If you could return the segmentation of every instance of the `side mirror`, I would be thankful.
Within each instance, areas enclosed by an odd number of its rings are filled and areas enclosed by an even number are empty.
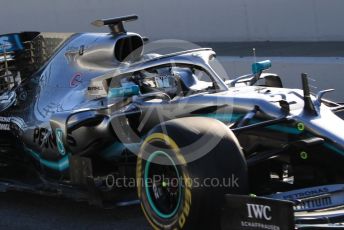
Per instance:
[[[264,60],[266,61],[257,62],[252,64],[252,73],[255,75],[260,73],[267,69],[271,68],[272,65],[270,60]]]
[[[138,85],[132,85],[128,86],[115,88],[110,88],[108,93],[108,97],[110,98],[123,97],[128,97],[141,94],[140,93],[140,89]]]

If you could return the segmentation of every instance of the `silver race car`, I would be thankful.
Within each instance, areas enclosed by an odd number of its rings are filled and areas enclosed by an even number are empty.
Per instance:
[[[103,206],[140,204],[146,218],[154,229],[298,229],[339,227],[344,220],[344,214],[341,208],[344,204],[344,105],[323,98],[329,90],[320,91],[315,95],[310,92],[307,74],[301,75],[302,89],[285,89],[279,75],[263,72],[272,66],[270,61],[253,63],[251,73],[228,81],[218,67],[215,52],[208,48],[181,51],[169,54],[149,53],[143,51],[147,40],[135,33],[127,32],[122,24],[126,21],[135,20],[138,16],[127,16],[118,18],[94,21],[95,26],[109,26],[111,33],[90,33],[72,34],[29,32],[0,35],[0,190],[4,192],[14,190],[67,197],[87,201],[91,204]]]

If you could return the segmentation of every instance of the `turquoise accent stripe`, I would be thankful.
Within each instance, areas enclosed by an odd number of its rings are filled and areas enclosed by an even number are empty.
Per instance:
[[[339,154],[344,156],[344,151],[336,147],[332,144],[328,143],[326,143],[322,144],[327,148]]]
[[[217,114],[211,113],[213,114],[201,114],[196,116],[199,116],[213,118],[223,122],[235,122],[242,118],[245,115],[243,114],[223,114],[221,113]],[[265,127],[265,128],[280,132],[297,135],[302,133],[304,131],[301,131],[296,128],[284,125],[272,125]],[[249,123],[251,124],[255,124],[261,122],[260,120],[254,119]]]
[[[304,132],[299,130],[295,127],[293,127],[285,125],[272,125],[270,126],[266,126],[265,128],[280,132],[284,132],[285,133],[297,135],[302,133]],[[258,123],[262,121],[255,119],[253,119],[252,122],[252,124]]]
[[[265,127],[272,130],[286,133],[291,134],[297,135],[302,133],[303,132],[295,128],[279,125],[273,125],[271,126]]]
[[[218,113],[220,114],[215,113],[216,114],[212,113],[208,114],[200,114],[195,116],[198,116],[212,118],[225,122],[234,122],[240,119],[243,115],[241,114],[226,114]]]
[[[108,159],[119,157],[121,153],[122,153],[125,148],[123,144],[119,142],[115,142],[107,148],[101,152],[101,156],[104,158],[110,160]]]
[[[34,151],[30,149],[26,148],[26,149],[29,154],[43,165],[51,169],[58,171],[63,171],[69,168],[69,161],[68,156],[64,156],[63,158],[56,162],[52,161],[49,161],[41,158],[39,154]]]
[[[140,89],[138,85],[131,85],[129,86],[117,88],[110,88],[109,91],[108,96],[109,98],[120,97],[127,97],[135,95],[139,95],[140,93]]]

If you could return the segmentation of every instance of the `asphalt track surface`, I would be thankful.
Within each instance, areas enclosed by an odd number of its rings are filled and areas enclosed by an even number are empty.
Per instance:
[[[145,230],[151,229],[144,218],[138,205],[134,206],[112,209],[107,210],[91,206],[84,202],[76,202],[71,200],[60,198],[42,196],[16,192],[10,192],[6,193],[0,193],[0,230],[15,230],[20,229],[31,230],[50,230],[54,229],[73,230],[94,230],[92,229],[101,230]]]

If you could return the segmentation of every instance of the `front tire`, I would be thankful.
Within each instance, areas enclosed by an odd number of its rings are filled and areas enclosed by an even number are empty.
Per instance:
[[[238,194],[247,194],[247,167],[243,154],[236,138],[229,128],[222,123],[214,119],[193,117],[172,120],[156,126],[149,134],[141,148],[137,161],[136,177],[138,184],[137,189],[143,212],[154,229],[220,229],[220,215],[225,193]],[[190,160],[191,150],[200,151],[208,146],[203,140],[215,140],[216,145],[208,153],[197,159]]]

